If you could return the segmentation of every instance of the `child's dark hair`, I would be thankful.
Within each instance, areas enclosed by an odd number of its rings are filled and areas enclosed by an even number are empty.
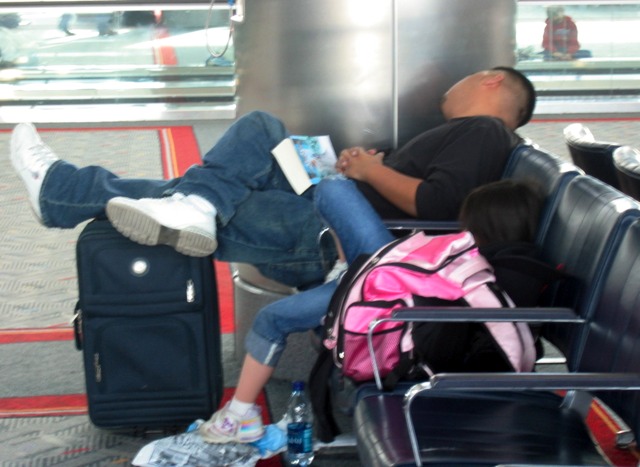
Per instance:
[[[533,242],[536,234],[540,213],[544,200],[541,190],[534,182],[506,179],[481,186],[472,191],[465,199],[461,208],[459,219],[463,228],[471,232],[480,247],[495,242]]]

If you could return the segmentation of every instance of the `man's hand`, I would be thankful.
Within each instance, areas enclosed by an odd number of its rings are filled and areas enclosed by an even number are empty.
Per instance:
[[[391,203],[411,216],[417,217],[417,210],[415,200],[417,188],[423,180],[405,175],[383,164],[383,153],[372,150],[365,150],[360,147],[344,149],[340,154],[336,166],[337,170],[348,177],[368,184]]]
[[[360,147],[355,147],[341,151],[339,158],[336,164],[336,169],[341,173],[350,178],[366,182],[371,171],[378,167],[382,166],[383,157],[383,153],[373,150],[366,150]]]

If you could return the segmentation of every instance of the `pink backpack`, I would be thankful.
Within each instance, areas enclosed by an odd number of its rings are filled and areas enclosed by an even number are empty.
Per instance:
[[[374,376],[367,340],[368,327],[372,321],[390,317],[395,309],[424,303],[425,298],[445,305],[450,302],[462,303],[473,308],[513,306],[512,301],[496,286],[492,268],[476,247],[473,236],[467,231],[448,235],[429,236],[421,232],[397,240],[382,248],[362,264],[352,265],[341,281],[332,300],[326,323],[324,346],[332,352],[334,362],[344,375],[357,382],[372,380]],[[535,361],[535,344],[529,327],[524,323],[502,322],[488,322],[483,324],[513,371],[532,371]],[[382,378],[394,370],[403,356],[410,355],[413,350],[412,326],[401,322],[387,321],[377,326],[373,335],[376,362]],[[428,361],[421,363],[426,374],[431,374]]]

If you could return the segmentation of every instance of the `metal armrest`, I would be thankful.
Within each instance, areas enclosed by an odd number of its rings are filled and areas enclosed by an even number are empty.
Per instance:
[[[378,389],[382,390],[383,386],[375,354],[373,342],[373,334],[376,327],[382,323],[391,321],[400,322],[518,322],[541,323],[572,323],[579,324],[584,323],[583,319],[577,316],[571,308],[561,307],[526,307],[504,308],[500,307],[492,308],[448,307],[407,307],[394,310],[391,317],[372,321],[369,324],[367,339],[368,349],[372,364],[375,382]]]
[[[480,308],[458,307],[410,307],[406,308],[399,308],[394,311],[390,320],[408,322],[485,322],[489,321],[498,322],[510,321],[543,323],[544,322],[555,322],[584,323],[583,319],[578,317],[571,308],[563,307],[550,307]]]
[[[423,230],[441,232],[460,231],[461,229],[459,221],[430,221],[414,219],[384,219],[383,221],[389,230],[408,230],[419,231]]]
[[[412,399],[420,393],[427,390],[459,390],[482,391],[501,391],[534,390],[540,391],[573,390],[592,391],[605,390],[640,390],[640,374],[630,373],[441,373],[431,377],[429,381],[418,383],[410,388],[405,395],[406,400]]]

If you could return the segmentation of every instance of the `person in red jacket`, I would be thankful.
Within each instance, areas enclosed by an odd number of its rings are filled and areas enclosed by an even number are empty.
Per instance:
[[[592,56],[589,51],[580,49],[580,44],[578,41],[578,32],[576,24],[570,16],[565,15],[563,6],[552,6],[547,8],[547,15],[546,24],[543,35],[542,45],[545,60],[571,60],[579,58],[586,58]]]

